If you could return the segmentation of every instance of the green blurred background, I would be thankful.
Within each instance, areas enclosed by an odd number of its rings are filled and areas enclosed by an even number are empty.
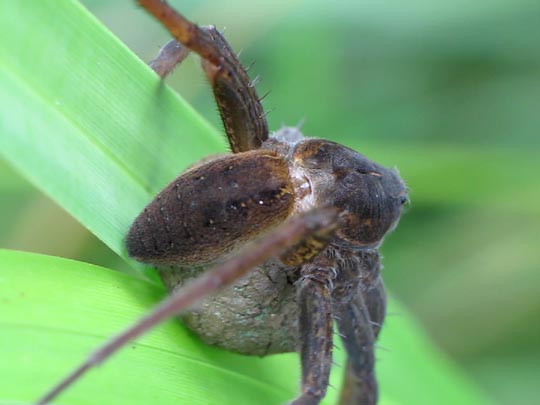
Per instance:
[[[388,166],[397,166],[410,189],[412,203],[397,230],[384,244],[385,280],[389,290],[416,315],[434,341],[462,367],[463,371],[500,404],[537,404],[540,373],[540,142],[540,2],[522,0],[432,1],[321,1],[277,0],[264,2],[179,0],[172,3],[194,21],[226,28],[226,35],[246,65],[256,60],[250,75],[260,74],[259,95],[272,90],[265,103],[272,129],[305,121],[303,128],[305,135],[328,138],[346,144]],[[114,268],[127,269],[125,264],[55,204],[0,161],[0,246],[78,259]],[[82,3],[143,59],[149,61],[168,37],[162,28],[129,1],[86,0]],[[189,58],[168,81],[210,121],[220,127],[216,109],[196,58]]]

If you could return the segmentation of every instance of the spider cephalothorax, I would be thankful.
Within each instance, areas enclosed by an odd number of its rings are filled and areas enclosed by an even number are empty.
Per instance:
[[[159,0],[139,0],[140,4],[163,23],[176,38],[163,48],[151,65],[162,78],[192,50],[201,56],[204,70],[212,86],[231,148],[232,153],[208,159],[191,167],[165,187],[135,220],[126,238],[128,254],[138,260],[156,266],[172,295],[138,323],[109,341],[40,401],[46,403],[93,365],[101,361],[132,339],[167,317],[181,313],[185,323],[207,342],[239,353],[261,355],[291,351],[300,352],[302,368],[301,394],[292,404],[317,404],[325,396],[332,359],[333,326],[335,320],[348,358],[340,401],[341,405],[372,404],[377,401],[377,386],[374,371],[374,343],[384,319],[386,299],[380,273],[378,248],[385,234],[397,224],[407,198],[407,189],[395,169],[388,169],[337,143],[303,136],[297,128],[284,128],[270,135],[259,98],[244,69],[221,34],[212,27],[198,27]]]

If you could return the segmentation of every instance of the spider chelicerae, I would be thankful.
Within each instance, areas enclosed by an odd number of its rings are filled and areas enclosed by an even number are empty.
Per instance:
[[[260,99],[244,68],[222,35],[213,27],[196,26],[161,0],[139,0],[140,4],[169,30],[174,37],[149,65],[163,78],[192,51],[199,54],[220,112],[232,153],[208,158],[189,168],[159,193],[135,220],[126,238],[127,251],[135,259],[156,266],[171,295],[140,321],[107,342],[40,400],[40,404],[48,403],[89,369],[162,320],[180,313],[186,325],[206,342],[238,353],[258,355],[296,351],[300,353],[302,372],[300,394],[291,404],[318,404],[326,393],[332,361],[334,321],[347,354],[344,382],[340,397],[340,404],[374,404],[377,400],[377,386],[374,370],[374,344],[384,319],[386,298],[380,274],[379,247],[385,234],[395,226],[408,199],[406,187],[396,171],[378,165],[355,151],[330,141],[304,137],[298,128],[284,128],[270,134]]]

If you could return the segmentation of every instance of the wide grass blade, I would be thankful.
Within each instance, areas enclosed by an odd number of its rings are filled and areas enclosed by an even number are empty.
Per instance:
[[[8,161],[119,254],[124,254],[123,238],[133,219],[151,199],[153,195],[184,168],[198,158],[223,150],[219,135],[121,43],[76,2],[48,0],[36,2],[0,2],[0,150]]]
[[[70,260],[28,253],[0,250],[0,302],[4,303],[0,316],[0,400],[33,401],[103,341],[144,313],[162,297],[165,292],[159,287],[128,275],[96,266]],[[90,373],[55,402],[59,404],[175,404],[283,404],[297,393],[299,379],[299,362],[296,354],[278,355],[261,358],[236,355],[204,345],[177,322],[171,320],[128,346],[112,359]],[[382,392],[382,404],[482,404],[487,402],[428,341],[397,303],[391,302],[390,317],[377,350],[378,370]],[[334,367],[331,383],[338,388],[342,368]],[[335,404],[338,390],[330,389],[324,404]],[[334,356],[338,365],[343,364],[343,353],[337,348]]]

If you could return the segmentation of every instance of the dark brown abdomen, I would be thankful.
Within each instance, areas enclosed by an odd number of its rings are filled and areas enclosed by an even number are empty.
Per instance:
[[[292,213],[294,198],[287,163],[273,151],[257,150],[223,157],[188,170],[163,189],[135,220],[126,238],[126,243],[129,255],[144,263],[176,265],[196,265],[214,262],[224,255],[233,251],[247,241],[284,221]]]

